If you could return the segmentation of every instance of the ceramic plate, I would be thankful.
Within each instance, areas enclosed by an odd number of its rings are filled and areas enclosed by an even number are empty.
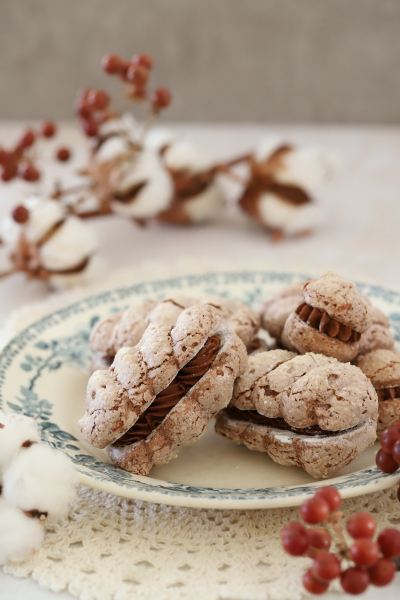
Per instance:
[[[174,291],[192,295],[215,294],[239,300],[257,309],[266,298],[282,286],[301,276],[297,274],[264,272],[228,272],[187,276],[142,283],[94,295],[47,315],[17,335],[0,353],[0,406],[1,410],[22,412],[35,418],[41,427],[43,440],[69,455],[75,464],[82,484],[117,495],[163,504],[209,508],[267,508],[299,505],[321,485],[333,484],[347,497],[373,492],[393,485],[399,477],[383,475],[374,465],[378,444],[365,451],[335,478],[317,482],[300,468],[279,466],[263,453],[252,452],[244,447],[230,443],[215,434],[211,422],[205,435],[198,441],[181,449],[178,458],[163,466],[154,468],[147,477],[130,474],[111,464],[106,451],[93,448],[81,437],[76,421],[84,414],[85,391],[90,372],[91,353],[88,342],[90,330],[100,318],[147,298],[161,298]],[[400,294],[377,286],[358,284],[359,289],[390,317],[396,339],[400,342]]]

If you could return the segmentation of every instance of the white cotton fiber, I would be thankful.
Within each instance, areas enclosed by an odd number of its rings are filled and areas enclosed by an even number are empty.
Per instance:
[[[209,155],[196,145],[190,142],[182,141],[177,141],[171,144],[164,154],[164,160],[167,167],[173,170],[187,170],[192,173],[197,173],[209,169],[212,165],[212,161]]]
[[[20,451],[26,452],[27,448],[22,448],[23,443],[28,441],[35,442],[39,442],[41,438],[39,428],[35,420],[27,416],[15,413],[4,413],[0,411],[0,483],[4,472]]]
[[[50,270],[63,270],[76,267],[92,254],[95,250],[97,246],[97,240],[93,231],[89,226],[76,216],[70,216],[64,222],[50,240],[41,246],[40,253],[43,267]]]
[[[28,558],[31,553],[41,545],[44,537],[44,528],[38,519],[32,519],[27,516],[20,510],[10,505],[0,497],[0,565],[10,562],[20,562]]]
[[[68,513],[69,504],[75,499],[77,478],[71,461],[65,454],[44,444],[35,444],[19,453],[4,474],[3,479],[3,497],[5,501],[14,506],[27,511],[36,509],[41,512],[47,512],[49,519],[56,520],[62,518]]]

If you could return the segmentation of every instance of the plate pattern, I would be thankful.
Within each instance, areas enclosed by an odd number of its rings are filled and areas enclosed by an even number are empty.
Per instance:
[[[102,481],[113,484],[113,493],[125,495],[124,490],[161,493],[167,504],[181,497],[214,500],[223,502],[252,500],[265,501],[303,497],[312,494],[319,483],[289,487],[272,487],[260,489],[219,489],[170,483],[133,475],[83,452],[73,434],[60,428],[54,419],[52,399],[41,397],[37,387],[41,378],[66,366],[88,371],[92,355],[88,343],[90,332],[94,324],[105,315],[128,307],[131,303],[148,298],[162,298],[168,293],[179,291],[193,295],[202,293],[219,295],[239,300],[255,308],[259,307],[262,301],[282,285],[300,278],[307,279],[307,275],[271,272],[226,272],[197,275],[190,275],[162,280],[151,281],[120,288],[94,295],[47,315],[18,334],[0,353],[0,409],[8,411],[21,412],[35,418],[41,427],[43,440],[69,455],[74,462],[85,483],[99,488]],[[400,294],[378,286],[359,283],[358,288],[389,315],[396,342],[400,341]],[[334,483],[341,490],[364,487],[375,488],[386,487],[384,479],[394,477],[385,475],[376,468],[370,468],[338,478]],[[15,379],[17,369],[19,391],[11,399],[6,391],[11,368]],[[56,336],[54,331],[62,324],[67,324],[68,336]]]

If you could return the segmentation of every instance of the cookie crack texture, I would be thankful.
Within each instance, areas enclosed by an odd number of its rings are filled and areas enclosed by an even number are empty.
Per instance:
[[[173,328],[161,321],[149,324],[140,341],[135,347],[124,347],[119,350],[110,369],[102,371],[96,371],[89,380],[86,398],[86,413],[78,423],[86,440],[96,447],[104,448],[127,432],[137,420],[140,415],[150,404],[158,393],[168,386],[177,373],[197,352],[204,344],[210,334],[215,328],[219,318],[214,309],[206,305],[197,305],[182,312]],[[117,398],[121,415],[117,420],[112,409],[115,405]],[[94,414],[98,408],[103,409],[102,418],[94,419]],[[190,338],[193,348],[189,349],[188,338]],[[187,346],[186,351],[182,352],[182,346]]]
[[[233,331],[228,329],[221,329],[216,333],[220,338],[220,348],[208,371],[201,378],[170,411],[161,423],[145,439],[127,446],[119,447],[112,444],[108,446],[107,451],[114,463],[123,468],[134,473],[145,475],[149,472],[153,465],[164,464],[176,456],[180,446],[199,438],[204,432],[211,417],[227,405],[232,395],[234,380],[244,370],[247,357],[246,349],[243,343]]]

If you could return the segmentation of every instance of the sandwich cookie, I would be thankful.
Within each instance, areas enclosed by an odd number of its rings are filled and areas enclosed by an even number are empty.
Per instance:
[[[378,399],[373,386],[358,368],[321,355],[307,354],[288,358],[289,352],[277,350],[250,357],[246,369],[236,382],[233,397],[229,407],[217,414],[216,431],[223,437],[238,444],[244,444],[251,450],[266,452],[274,461],[287,466],[293,465],[300,466],[315,478],[333,476],[354,460],[359,453],[375,441],[378,410]]]
[[[213,306],[220,319],[216,328],[226,327],[234,330],[246,346],[250,346],[260,326],[260,319],[256,312],[242,303],[215,296],[206,296],[201,299],[186,297],[180,294],[173,294],[160,301],[151,300],[140,303],[125,310],[100,320],[93,328],[90,339],[91,348],[98,353],[93,362],[93,366],[99,368],[108,368],[111,364],[116,353],[123,347],[132,347],[138,343],[149,324],[161,321],[170,326],[175,324],[182,311],[197,304]]]
[[[220,318],[216,310],[208,305],[197,305],[182,312],[173,328],[160,321],[149,325],[138,345],[132,348],[125,347],[118,351],[110,370],[95,372],[89,380],[86,401],[86,415],[78,422],[86,440],[96,447],[106,448],[113,462],[128,471],[143,475],[147,474],[153,466],[163,464],[175,457],[181,446],[198,438],[204,431],[210,419],[230,402],[235,379],[245,368],[246,352],[244,344],[233,331],[226,328],[215,331]]]
[[[317,279],[312,280],[304,284],[302,294],[303,299],[295,311],[290,314],[284,326],[283,335],[297,351],[303,354],[307,352],[314,352],[333,357],[342,362],[348,362],[358,355],[358,343],[363,333],[367,330],[371,323],[368,301],[357,289],[353,283],[332,272],[327,272]]]
[[[376,307],[372,306],[369,306],[369,311],[371,318],[371,325],[362,335],[358,343],[360,347],[358,351],[359,355],[365,355],[379,349],[384,349],[393,350],[395,342],[393,334],[390,329],[389,318]]]
[[[400,354],[388,349],[378,349],[368,354],[358,357],[356,363],[357,367],[369,378],[377,393],[379,404],[379,414],[377,428],[378,436],[394,422],[400,418]]]

